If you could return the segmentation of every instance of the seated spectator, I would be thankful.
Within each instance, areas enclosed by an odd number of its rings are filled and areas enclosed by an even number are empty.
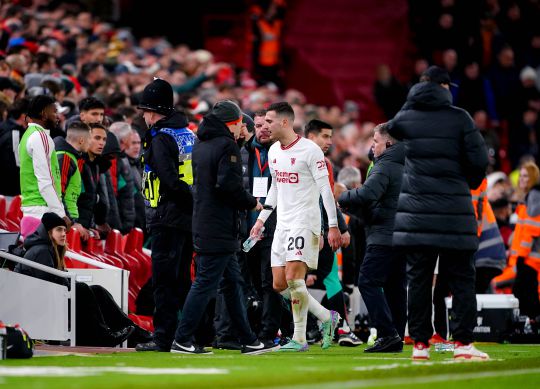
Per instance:
[[[112,347],[120,344],[130,337],[146,338],[149,334],[135,325],[118,306],[108,291],[99,285],[90,286],[84,283],[76,282],[76,344],[83,346],[108,346]],[[27,238],[24,244],[26,252],[23,258],[54,269],[65,271],[64,256],[66,252],[66,222],[55,213],[44,213],[40,224],[35,232]],[[15,268],[16,272],[69,287],[69,283],[66,278],[61,278],[19,263]]]

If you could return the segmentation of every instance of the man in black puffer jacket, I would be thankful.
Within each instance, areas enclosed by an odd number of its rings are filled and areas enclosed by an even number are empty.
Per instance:
[[[216,294],[218,287],[223,295],[232,321],[238,332],[244,354],[256,354],[269,351],[274,347],[273,343],[268,346],[259,341],[251,329],[247,317],[242,290],[242,280],[236,254],[239,250],[240,210],[263,210],[259,201],[245,190],[243,186],[241,154],[237,142],[242,126],[242,114],[240,109],[235,103],[226,100],[217,103],[203,121],[197,132],[198,139],[193,150],[194,188],[193,237],[196,254],[197,271],[195,281],[187,297],[171,351],[186,354],[200,354],[209,353],[200,345],[195,345],[192,338],[211,298]]]
[[[429,359],[428,341],[433,334],[431,319],[432,295],[431,291],[434,268],[439,257],[439,272],[447,275],[452,293],[455,328],[452,335],[456,343],[454,358],[486,359],[487,355],[475,349],[472,343],[476,312],[474,254],[478,247],[477,226],[469,189],[477,188],[483,180],[488,162],[484,141],[467,112],[452,105],[449,89],[450,77],[444,69],[432,65],[423,75],[420,82],[411,88],[405,106],[388,125],[390,135],[405,143],[406,158],[401,192],[399,198],[393,241],[394,245],[406,248],[409,289],[409,332],[415,343],[412,359]]]
[[[338,201],[341,207],[364,216],[366,224],[367,247],[360,270],[358,286],[368,310],[372,324],[377,330],[378,339],[374,345],[365,349],[365,352],[401,352],[403,347],[402,339],[404,335],[406,320],[406,278],[405,259],[401,251],[391,246],[396,210],[402,182],[402,177],[405,154],[403,143],[398,142],[387,133],[386,123],[375,127],[373,150],[376,161],[363,186],[342,194]]]

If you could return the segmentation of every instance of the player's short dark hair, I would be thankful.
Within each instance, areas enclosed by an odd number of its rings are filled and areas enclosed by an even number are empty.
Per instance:
[[[41,119],[44,110],[49,106],[55,104],[55,99],[49,96],[45,95],[37,95],[30,101],[28,109],[27,116],[33,119]]]
[[[259,110],[258,110],[254,112],[253,117],[264,117],[266,114],[267,110],[263,109]]]
[[[279,116],[284,116],[288,118],[290,120],[291,124],[294,122],[295,114],[294,116],[294,111],[292,107],[289,103],[285,102],[279,102],[271,104],[268,108],[266,112],[274,111]]]
[[[105,109],[105,104],[100,100],[94,97],[87,97],[83,99],[82,99],[79,104],[79,110],[80,112],[84,111],[88,111],[94,109]]]
[[[88,125],[91,131],[92,130],[96,128],[102,129],[107,132],[108,132],[107,127],[100,123],[95,122],[97,123],[92,123],[88,124]]]
[[[314,120],[311,120],[306,124],[304,132],[306,137],[307,137],[309,133],[319,135],[323,128],[324,129],[328,129],[333,130],[333,127],[329,124],[323,121],[316,119],[312,119]]]
[[[78,121],[74,121],[69,124],[66,130],[67,133],[74,132],[90,132],[91,129],[89,125],[81,121],[76,120]]]

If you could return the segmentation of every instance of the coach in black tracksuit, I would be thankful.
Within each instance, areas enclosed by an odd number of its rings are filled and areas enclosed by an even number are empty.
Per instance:
[[[392,246],[392,237],[399,194],[401,189],[403,168],[405,157],[404,144],[389,136],[385,123],[375,128],[373,149],[376,161],[363,186],[343,193],[338,200],[340,206],[355,213],[359,211],[365,218],[367,242],[366,252],[360,270],[358,286],[368,310],[372,326],[377,329],[378,339],[372,347],[368,347],[364,352],[391,352],[402,351],[403,345],[402,341],[406,322],[406,281],[405,258],[401,251]]]
[[[418,347],[426,347],[433,333],[431,320],[432,304],[431,292],[433,275],[436,262],[439,256],[439,273],[447,275],[452,294],[455,326],[453,333],[453,339],[466,345],[472,342],[476,315],[474,254],[478,247],[477,226],[469,189],[478,187],[484,178],[488,160],[484,142],[468,113],[452,105],[449,89],[450,77],[445,70],[434,66],[425,71],[421,82],[411,88],[405,106],[388,125],[390,135],[405,143],[406,158],[401,192],[399,198],[393,239],[393,243],[406,249],[409,289],[408,310],[410,335]]]

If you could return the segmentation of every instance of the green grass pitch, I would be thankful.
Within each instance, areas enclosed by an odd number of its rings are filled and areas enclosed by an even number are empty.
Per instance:
[[[329,351],[323,351],[317,346],[312,346],[309,352],[292,354],[274,353],[256,356],[243,356],[238,352],[216,350],[213,355],[192,356],[164,353],[129,353],[78,355],[39,357],[28,360],[10,360],[0,361],[0,389],[44,388],[169,388],[173,387],[198,388],[306,388],[315,389],[338,388],[466,388],[510,388],[515,389],[540,388],[540,345],[500,345],[482,344],[477,347],[490,354],[491,360],[487,362],[453,362],[451,353],[432,352],[430,362],[414,362],[410,360],[411,346],[406,346],[403,353],[391,354],[364,354],[362,346],[355,348],[332,347]]]

